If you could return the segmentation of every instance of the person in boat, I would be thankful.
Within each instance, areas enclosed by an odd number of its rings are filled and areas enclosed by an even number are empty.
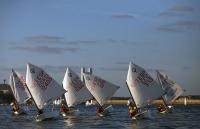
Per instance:
[[[133,102],[132,100],[128,100],[128,104],[127,102],[129,115],[131,118],[134,117],[138,112],[136,106]]]
[[[67,113],[69,110],[68,106],[67,108],[66,105],[65,106],[64,101],[61,102],[60,112],[65,113]]]
[[[19,107],[16,102],[16,101],[11,104],[12,108],[12,111],[15,112],[19,111]]]
[[[41,115],[42,113],[43,115],[43,110],[38,110],[38,112],[37,116]]]
[[[160,113],[168,111],[167,110],[167,109],[163,104],[159,104],[157,107],[157,109]]]
[[[100,113],[104,112],[104,108],[102,106],[98,106],[96,109],[97,114],[98,113]]]

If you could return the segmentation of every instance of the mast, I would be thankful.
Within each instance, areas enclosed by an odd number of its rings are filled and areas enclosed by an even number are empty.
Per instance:
[[[126,85],[130,94],[133,101],[136,107],[137,111],[139,111],[137,106],[132,95],[128,86],[127,82],[126,81]]]
[[[169,110],[169,108],[163,97],[164,96],[161,97],[163,102],[164,102],[164,105],[167,110]]]
[[[13,89],[14,91],[14,85],[13,87],[12,93],[14,98],[14,99],[17,103],[18,105],[18,103],[15,97],[14,93]],[[13,84],[13,72],[12,75],[11,74],[10,78]],[[13,69],[11,70],[13,71]],[[12,89],[12,88],[11,87],[11,89]]]
[[[27,87],[28,92],[29,92],[32,99],[38,111],[41,111],[41,108],[40,110],[36,103],[28,87],[26,83],[25,82],[25,86]]]

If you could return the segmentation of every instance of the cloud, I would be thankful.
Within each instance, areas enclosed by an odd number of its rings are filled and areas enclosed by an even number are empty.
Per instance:
[[[175,26],[184,27],[185,29],[189,29],[200,30],[200,23],[192,21],[178,21],[174,24]]]
[[[99,42],[96,40],[78,40],[68,41],[64,39],[66,38],[57,36],[40,35],[37,35],[35,36],[25,37],[25,40],[28,42],[41,44],[42,43],[52,44],[59,45],[57,44],[64,45],[72,45],[87,44],[91,44]]]
[[[177,15],[173,12],[167,11],[166,12],[162,12],[158,15],[161,16],[175,16]]]
[[[159,16],[175,16],[179,14],[177,13],[189,12],[193,12],[195,9],[193,7],[186,5],[177,5],[173,7],[166,11],[160,13]]]
[[[73,47],[64,47],[66,48],[56,47],[42,46],[27,47],[22,47],[19,46],[15,47],[11,47],[11,49],[17,50],[21,50],[31,52],[29,51],[33,52],[46,53],[50,53],[59,54],[65,52],[75,52],[79,50],[79,48]]]
[[[119,62],[115,62],[115,64],[120,65],[127,65],[128,66],[130,61],[117,61]]]
[[[5,67],[1,67],[0,70],[4,72],[10,72],[11,74],[12,69],[13,69],[19,72],[25,71],[25,68],[18,68],[20,67],[16,68],[11,68]]]
[[[114,67],[116,68],[112,67],[113,68],[107,67],[99,67],[98,69],[105,71],[127,71],[128,69],[129,68],[121,67]]]
[[[96,40],[77,40],[73,41],[68,41],[67,44],[75,45],[82,44],[93,44],[99,42]]]
[[[117,19],[134,19],[137,18],[133,15],[131,14],[119,13],[115,13],[117,14],[112,14],[111,17]]]
[[[186,5],[177,5],[173,7],[168,11],[181,12],[191,12],[195,10],[193,7]]]
[[[45,69],[44,70],[52,72],[64,73],[66,71],[67,67],[68,67],[74,71],[76,72],[80,72],[81,71],[81,67],[79,66],[71,66],[67,65],[65,66],[63,65],[59,66],[45,65],[40,66]]]
[[[59,43],[63,42],[64,38],[64,37],[53,36],[43,35],[38,35],[36,36],[26,37],[25,40],[32,42],[47,43]]]
[[[157,28],[157,30],[164,32],[181,32],[185,31],[192,30],[200,31],[200,24],[199,22],[189,21],[176,21],[175,23],[171,24],[162,25]]]
[[[182,30],[175,28],[172,26],[165,25],[158,27],[157,30],[163,32],[182,32]]]
[[[191,71],[192,68],[188,66],[183,66],[182,69],[184,71]]]
[[[73,70],[79,72],[80,72],[81,68],[80,66],[69,66],[65,65],[67,66],[63,65],[58,66],[48,65],[42,65],[34,64],[40,67],[46,71],[48,72],[59,73],[64,73],[66,71],[67,67],[68,67]],[[23,74],[26,70],[26,67],[16,67],[12,68],[4,67],[0,67],[0,70],[4,72],[8,72],[6,73],[10,72],[10,74],[12,69],[13,69],[17,71],[18,72],[22,73],[23,71]]]

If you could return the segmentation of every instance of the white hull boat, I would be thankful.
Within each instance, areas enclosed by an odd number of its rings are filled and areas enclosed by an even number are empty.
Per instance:
[[[50,112],[46,112],[36,116],[36,121],[38,122],[51,119],[55,119],[59,117],[59,112],[57,111],[54,111]]]
[[[110,105],[104,109],[104,112],[100,113],[97,114],[102,117],[105,116],[109,115],[113,110],[113,109],[112,105]]]
[[[132,118],[133,120],[146,119],[151,119],[151,114],[150,110],[146,110],[137,114],[133,117]]]

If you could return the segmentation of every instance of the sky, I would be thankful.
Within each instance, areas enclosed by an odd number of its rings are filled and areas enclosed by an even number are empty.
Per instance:
[[[9,83],[9,77],[12,67],[25,75],[26,69],[26,65],[28,62],[41,67],[61,84],[67,67],[71,67],[76,73],[80,74],[80,67],[92,67],[94,74],[121,87],[114,96],[130,96],[125,83],[129,62],[131,61],[145,68],[149,73],[153,74],[156,69],[167,74],[171,78],[181,85],[186,91],[183,95],[200,95],[200,70],[198,66],[200,66],[200,55],[199,51],[200,47],[200,1],[196,0],[153,0],[149,1],[145,0],[56,0],[34,0],[30,1],[24,0],[0,0],[0,84],[5,78]]]

